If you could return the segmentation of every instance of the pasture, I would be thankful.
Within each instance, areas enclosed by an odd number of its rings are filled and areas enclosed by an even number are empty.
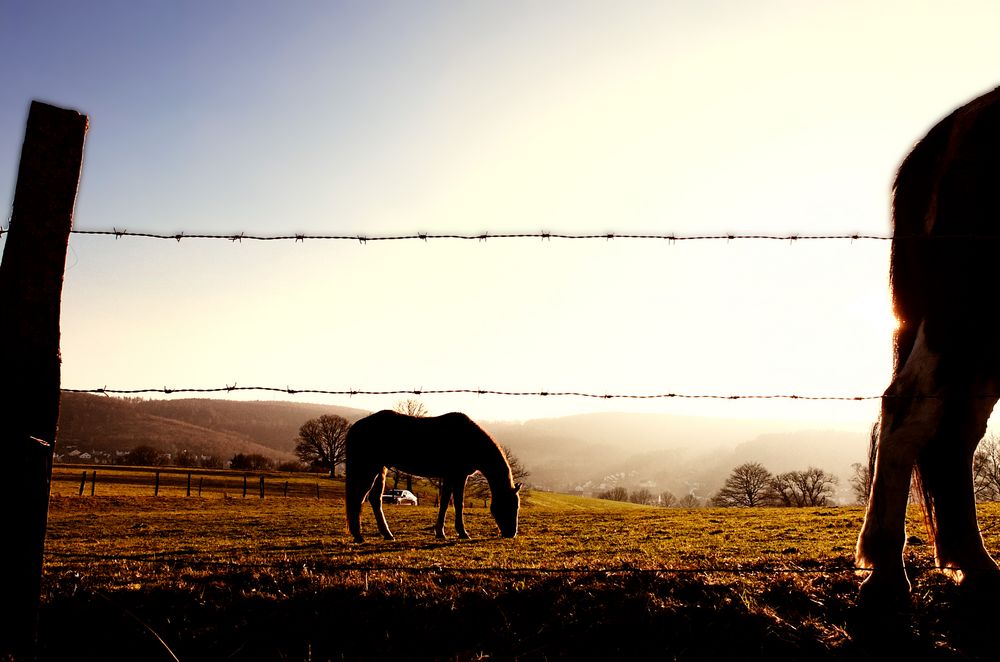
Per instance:
[[[135,486],[109,482],[104,495],[78,497],[72,480],[61,482],[57,473],[50,510],[42,616],[43,659],[170,659],[157,636],[182,660],[340,660],[390,656],[411,659],[677,659],[856,659],[880,648],[882,628],[892,629],[891,645],[926,659],[978,659],[992,644],[958,589],[936,572],[917,572],[913,613],[883,616],[875,630],[853,608],[859,579],[853,572],[853,546],[863,515],[859,508],[759,509],[664,509],[535,492],[526,497],[517,538],[500,539],[488,510],[472,502],[465,515],[472,540],[436,540],[432,528],[436,510],[429,499],[417,507],[386,506],[386,515],[398,539],[353,544],[345,527],[341,481],[326,480],[324,498],[296,497],[137,495]],[[988,548],[997,549],[1000,508],[991,504],[980,511]],[[932,565],[930,548],[919,543],[908,546],[907,564],[919,569]],[[368,506],[362,515],[365,533],[376,533]],[[921,536],[916,512],[911,513],[910,532]]]

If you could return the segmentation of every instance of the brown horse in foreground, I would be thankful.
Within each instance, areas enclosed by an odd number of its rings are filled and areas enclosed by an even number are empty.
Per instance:
[[[906,600],[910,589],[902,558],[906,538],[904,524],[912,471],[922,497],[928,529],[934,540],[937,565],[975,592],[1000,589],[1000,569],[986,550],[977,524],[972,465],[974,454],[1000,392],[1000,310],[995,299],[1000,291],[1000,265],[996,264],[1000,240],[1000,91],[999,87],[961,107],[933,127],[902,163],[894,184],[891,283],[895,312],[900,324],[896,333],[893,380],[883,397],[879,427],[872,440],[873,480],[865,519],[857,547],[858,565],[872,570],[862,587],[862,600],[877,603]]]
[[[487,479],[492,496],[490,509],[503,537],[512,538],[517,532],[520,484],[513,484],[511,469],[501,448],[486,432],[464,414],[451,413],[436,417],[415,417],[384,410],[357,421],[348,432],[346,443],[346,513],[349,529],[356,542],[363,542],[360,523],[361,508],[366,497],[370,503],[381,535],[387,540],[393,540],[382,510],[382,496],[387,468],[392,467],[415,475],[442,480],[440,507],[435,530],[437,538],[445,538],[444,523],[449,502],[454,495],[455,527],[460,538],[469,538],[463,522],[464,491],[467,478],[478,470]]]

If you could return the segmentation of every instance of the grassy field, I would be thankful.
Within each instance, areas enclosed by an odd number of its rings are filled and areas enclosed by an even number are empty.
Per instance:
[[[78,497],[79,470],[75,489],[53,491],[47,545],[42,659],[172,659],[157,636],[182,660],[340,660],[391,656],[409,659],[678,659],[863,659],[885,641],[853,607],[859,578],[853,573],[852,547],[863,516],[859,508],[755,509],[663,509],[534,492],[524,502],[517,539],[500,539],[486,508],[467,508],[467,527],[474,540],[436,540],[431,529],[436,510],[426,498],[419,507],[386,506],[396,541],[377,540],[370,510],[362,520],[369,542],[352,544],[344,524],[341,482],[326,480],[324,497],[134,496],[134,486],[109,480],[106,495]],[[891,644],[923,659],[978,659],[991,643],[958,590],[934,571],[917,573],[914,611],[878,623],[892,631]],[[980,509],[988,544],[996,549],[1000,509],[992,505]],[[933,563],[928,545],[911,545],[907,562],[921,568]]]

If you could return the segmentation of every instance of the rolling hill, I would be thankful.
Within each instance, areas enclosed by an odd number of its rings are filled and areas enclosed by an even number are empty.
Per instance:
[[[66,393],[62,395],[57,451],[74,449],[105,452],[126,451],[140,445],[148,445],[162,452],[174,454],[184,450],[197,455],[215,456],[227,459],[238,453],[259,453],[280,462],[293,459],[294,442],[299,427],[306,421],[324,414],[337,414],[354,421],[368,412],[341,407],[279,402],[250,402],[202,399],[164,400],[125,399],[83,394]]]
[[[517,422],[482,422],[484,428],[516,454],[530,473],[529,484],[557,491],[593,494],[610,486],[645,487],[655,493],[667,490],[677,496],[689,494],[707,498],[719,488],[732,468],[746,461],[760,462],[774,473],[816,466],[841,477],[839,501],[849,502],[848,482],[852,463],[865,461],[867,438],[862,432],[797,429],[800,424],[753,420],[727,420],[660,414],[599,413]],[[73,448],[89,451],[126,451],[143,444],[171,454],[182,451],[227,459],[238,453],[259,453],[280,462],[293,459],[294,441],[301,423],[324,414],[337,414],[353,422],[369,412],[337,406],[271,401],[236,401],[212,399],[151,400],[111,398],[85,394],[63,394],[57,452]]]

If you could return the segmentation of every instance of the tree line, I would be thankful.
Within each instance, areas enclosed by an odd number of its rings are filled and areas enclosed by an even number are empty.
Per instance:
[[[747,462],[733,469],[722,487],[711,499],[711,505],[718,507],[748,507],[771,506],[797,507],[826,506],[833,504],[833,496],[839,481],[838,477],[818,468],[812,467],[802,470],[773,474],[758,462]]]
[[[773,475],[759,463],[749,462],[734,468],[721,490],[711,498],[712,505],[723,507],[784,506],[813,506],[830,505],[835,487],[838,483],[838,478],[816,468]],[[980,442],[973,459],[973,476],[976,499],[980,502],[991,502],[1000,501],[1000,437],[991,434]],[[856,504],[866,506],[871,485],[871,472],[868,464],[854,463],[849,483]],[[919,501],[919,495],[914,494],[910,500]]]

